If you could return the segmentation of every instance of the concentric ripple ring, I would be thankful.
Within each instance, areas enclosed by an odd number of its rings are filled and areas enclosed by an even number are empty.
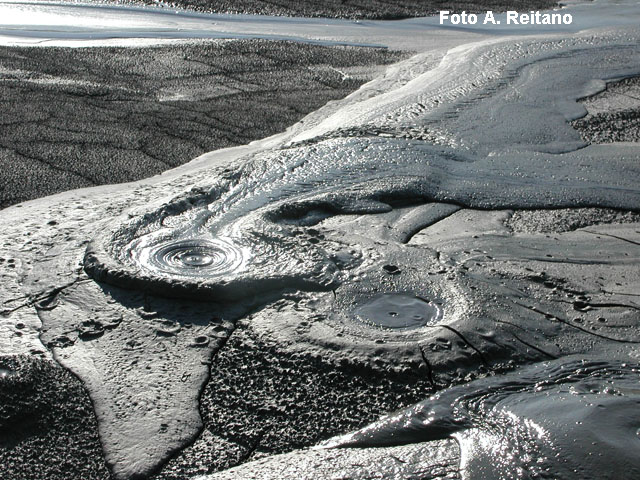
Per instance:
[[[208,277],[225,275],[238,269],[244,263],[245,257],[240,249],[221,239],[210,240],[194,239],[186,239],[173,241],[157,246],[150,247],[138,257],[138,262],[146,269],[167,274],[191,277]]]

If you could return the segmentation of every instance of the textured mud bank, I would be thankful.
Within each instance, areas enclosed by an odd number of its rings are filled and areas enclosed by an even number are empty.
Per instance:
[[[0,460],[3,480],[68,479],[68,472],[75,472],[76,477],[97,480],[108,480],[111,476],[104,462],[101,445],[97,435],[97,424],[91,401],[80,381],[67,371],[49,360],[34,359],[26,356],[0,356]]]
[[[600,94],[583,99],[583,103],[589,112],[587,116],[572,122],[573,127],[580,131],[582,138],[589,143],[640,142],[640,77],[633,77],[608,84],[606,90]]]

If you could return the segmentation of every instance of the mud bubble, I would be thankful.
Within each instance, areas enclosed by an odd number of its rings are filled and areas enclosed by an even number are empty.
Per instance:
[[[140,264],[147,269],[152,271],[181,276],[221,276],[237,270],[245,261],[242,251],[223,239],[210,240],[188,239],[187,240],[171,241],[162,245],[143,248],[138,259]]]

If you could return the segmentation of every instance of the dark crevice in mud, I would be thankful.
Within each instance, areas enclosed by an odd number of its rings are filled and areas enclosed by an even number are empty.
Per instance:
[[[27,302],[14,307],[0,311],[0,316],[9,316],[10,314],[15,312],[23,308],[33,306],[33,302]]]
[[[601,289],[602,293],[613,295],[631,296],[640,297],[640,293],[619,292],[605,290],[603,289]]]
[[[449,325],[445,325],[441,324],[442,325],[436,325],[431,328],[438,328],[436,327],[444,328],[450,331],[460,338],[464,343],[468,345],[471,349],[475,351],[484,365],[488,367],[489,363],[481,351],[467,339],[464,335]]]
[[[0,477],[4,480],[68,480],[71,471],[75,477],[90,480],[108,480],[112,478],[105,463],[98,435],[98,427],[91,401],[81,382],[73,375],[50,361],[18,356],[2,356],[0,360],[0,369],[9,373],[0,377]]]
[[[424,229],[433,225],[447,218],[462,207],[453,202],[447,203],[437,203],[428,198],[422,197],[416,198],[413,192],[395,192],[391,195],[386,193],[368,195],[358,199],[359,203],[346,207],[350,202],[346,198],[342,200],[338,199],[332,201],[318,200],[301,201],[293,203],[286,203],[276,209],[266,213],[265,218],[271,222],[304,227],[313,227],[325,220],[337,215],[350,215],[354,216],[376,214],[393,214],[393,210],[406,209],[406,213],[398,216],[383,220],[389,229],[389,235],[396,241],[403,244],[409,243],[414,236]],[[426,211],[431,206],[434,210]]]
[[[578,301],[573,301],[573,308],[576,310],[581,311],[585,310],[589,308],[620,308],[640,310],[640,307],[633,305],[617,303],[602,302]]]
[[[334,129],[324,134],[311,138],[290,143],[285,148],[296,148],[316,144],[327,140],[349,138],[389,138],[425,142],[431,145],[449,145],[448,141],[443,139],[443,132],[439,131],[435,125],[431,127],[410,125],[397,127],[392,127],[370,124],[360,126]],[[466,162],[470,161],[467,157],[442,154],[452,161]]]
[[[425,364],[427,371],[427,378],[429,382],[434,389],[434,391],[437,391],[438,387],[435,382],[433,369],[431,364],[428,359],[424,349],[424,347],[420,347],[420,353],[423,360]]]
[[[586,232],[597,236],[601,235],[617,239],[634,245],[640,246],[640,242],[636,242],[616,235],[599,232],[595,232],[587,230],[583,230]]]
[[[199,438],[167,463],[154,479],[181,479],[191,475],[210,473],[268,456],[308,447],[339,433],[363,426],[391,409],[409,405],[434,391],[433,381],[416,371],[416,375],[385,374],[371,370],[327,363],[318,352],[298,353],[290,352],[275,344],[267,343],[252,331],[251,319],[240,321],[239,326],[223,348],[217,354],[211,367],[212,375],[201,397],[201,410],[205,428]]]
[[[580,134],[585,141],[591,144],[603,144],[615,142],[640,142],[640,77],[636,76],[608,83],[604,91],[579,100],[590,112],[585,117],[575,120],[571,124]],[[629,107],[629,103],[636,104]]]
[[[7,300],[3,304],[22,299],[27,301],[15,307],[8,309],[4,309],[0,311],[0,316],[7,316],[20,309],[28,307],[34,307],[38,310],[44,310],[54,303],[56,298],[60,293],[82,281],[93,281],[85,278],[78,278],[73,281],[64,285],[57,287],[55,287],[47,291],[31,294],[13,299]]]
[[[548,352],[530,343],[523,340],[514,333],[513,332],[509,332],[510,336],[511,335],[518,341],[524,345],[544,355],[549,358],[554,359],[560,358],[559,357]]]

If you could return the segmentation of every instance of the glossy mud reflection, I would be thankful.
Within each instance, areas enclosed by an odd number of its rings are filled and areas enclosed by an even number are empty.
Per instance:
[[[215,276],[228,274],[237,270],[246,260],[241,250],[221,239],[216,239],[211,241],[194,239],[173,241],[150,248],[141,249],[138,259],[140,265],[147,269],[154,271],[159,271],[169,274],[189,277],[194,276]]]
[[[375,297],[355,310],[354,314],[356,319],[366,324],[392,330],[410,330],[434,324],[442,318],[442,310],[436,303],[410,295],[398,294],[383,294]]]
[[[629,305],[637,289],[637,231],[616,226],[545,235],[510,232],[503,222],[516,209],[599,207],[638,211],[640,203],[636,144],[588,145],[568,123],[587,112],[577,100],[605,89],[606,82],[640,73],[640,31],[636,28],[618,28],[572,35],[483,41],[450,50],[433,70],[420,69],[426,59],[419,55],[397,66],[396,79],[385,84],[389,89],[346,106],[226,166],[211,168],[196,187],[114,224],[94,238],[86,251],[84,270],[96,280],[165,297],[177,295],[245,308],[237,323],[280,354],[341,368],[423,377],[439,394],[329,445],[371,447],[456,438],[462,449],[461,475],[466,478],[600,478],[613,468],[613,476],[640,475],[637,450],[638,368],[624,364],[638,344],[637,309]],[[188,337],[187,351],[194,352],[207,347],[210,336],[180,334],[176,338]],[[575,309],[577,302],[599,304],[597,316]],[[506,370],[558,357],[563,358],[502,376]],[[442,305],[421,300],[405,292],[443,301]],[[614,468],[604,463],[608,455],[621,459]],[[415,67],[419,72],[412,79],[402,75]],[[117,458],[126,465],[129,452]],[[388,234],[399,226],[403,235]]]
[[[238,165],[215,172],[209,189],[196,189],[154,211],[117,226],[116,230],[99,235],[89,247],[85,268],[92,276],[124,286],[143,286],[165,295],[179,279],[185,293],[217,290],[221,283],[238,298],[247,287],[254,290],[277,289],[285,285],[296,288],[326,289],[344,282],[357,262],[344,261],[343,249],[362,257],[359,245],[349,245],[348,237],[331,241],[315,237],[304,229],[337,214],[381,214],[407,203],[448,202],[474,208],[550,208],[595,205],[633,210],[640,202],[634,165],[630,160],[634,149],[630,145],[588,146],[567,122],[586,113],[576,99],[603,89],[605,80],[640,73],[639,31],[632,29],[558,39],[487,43],[452,50],[437,68],[392,91],[345,109],[299,136],[297,143],[247,157]],[[437,136],[438,141],[411,133],[417,128]]]
[[[457,439],[462,449],[460,471],[463,479],[588,478],[602,478],[603,472],[608,472],[607,478],[636,478],[640,473],[640,439],[637,434],[640,423],[640,367],[636,365],[570,357],[529,367],[516,373],[474,381],[466,385],[445,390],[414,406],[389,415],[357,432],[330,440],[324,447],[356,447],[400,445],[452,437]]]

